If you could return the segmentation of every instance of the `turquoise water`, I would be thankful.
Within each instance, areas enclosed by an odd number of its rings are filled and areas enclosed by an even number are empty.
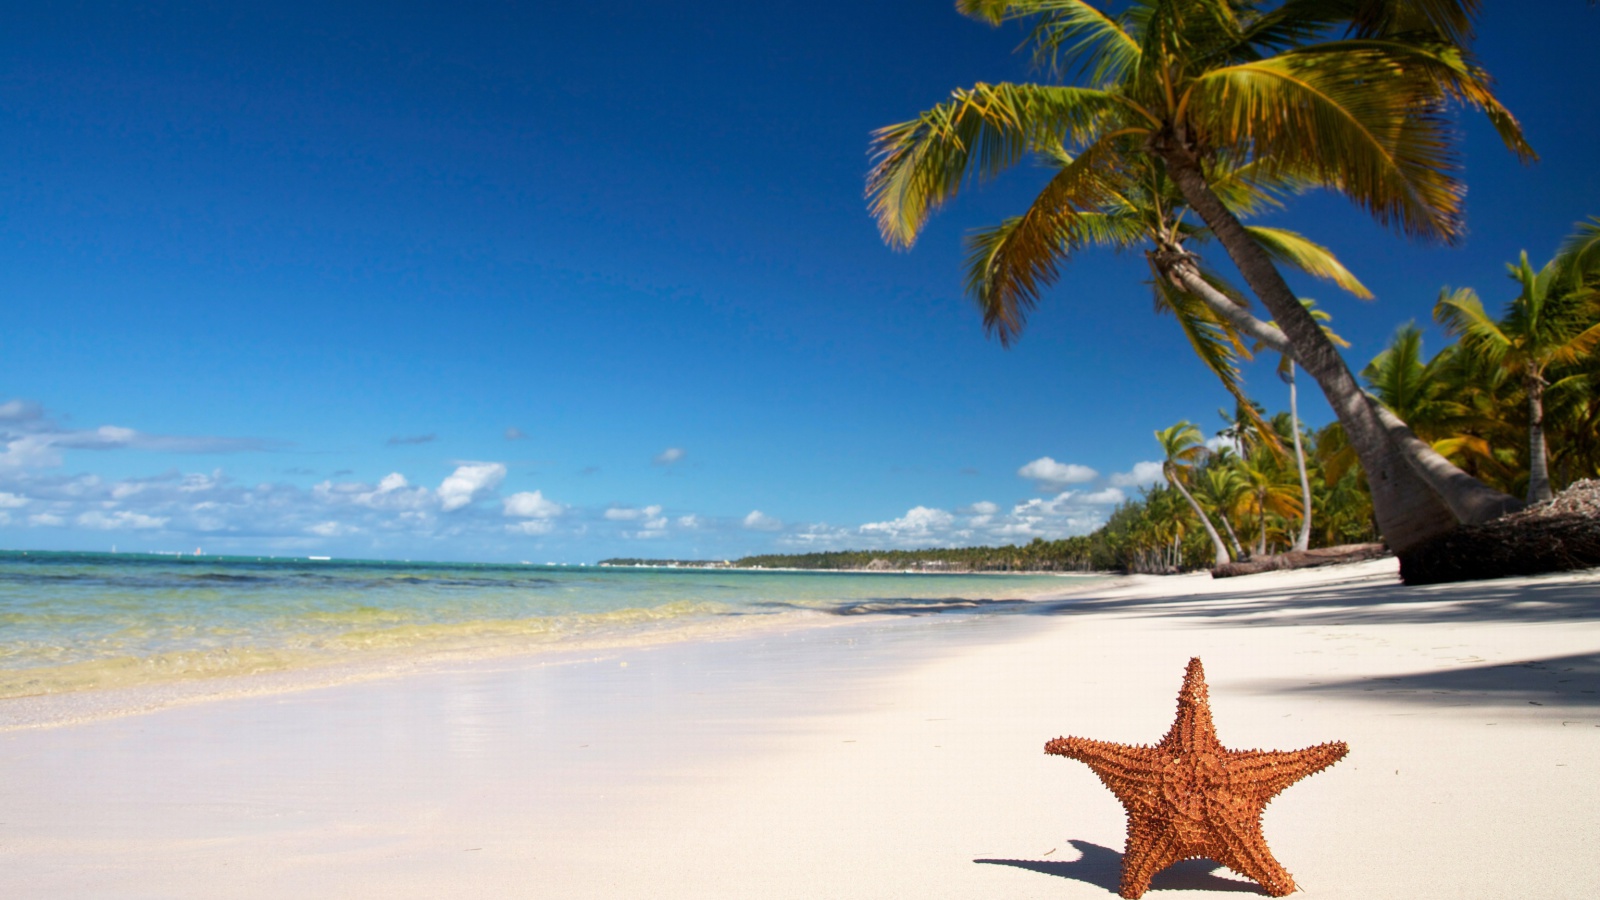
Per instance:
[[[439,650],[503,650],[629,640],[645,634],[688,633],[703,626],[733,627],[786,615],[897,613],[1003,608],[1031,597],[1067,590],[1091,577],[1070,577],[617,568],[33,552],[0,552],[0,698],[295,668],[379,654]]]

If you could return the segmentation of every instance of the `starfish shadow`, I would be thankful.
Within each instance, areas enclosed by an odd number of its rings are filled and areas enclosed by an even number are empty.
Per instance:
[[[1003,865],[1083,882],[1102,888],[1114,894],[1118,892],[1123,853],[1086,841],[1070,839],[1069,844],[1080,853],[1079,859],[1058,861],[980,858],[972,861],[979,864]],[[1158,873],[1151,882],[1150,890],[1203,890],[1225,892],[1245,892],[1265,895],[1264,891],[1254,883],[1219,877],[1211,873],[1222,866],[1208,859],[1192,859],[1178,862]]]

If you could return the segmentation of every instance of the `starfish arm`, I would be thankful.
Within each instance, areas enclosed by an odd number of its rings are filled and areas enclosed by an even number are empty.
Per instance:
[[[1261,806],[1291,785],[1336,763],[1348,753],[1348,746],[1343,742],[1330,742],[1296,751],[1236,751],[1229,753],[1227,763],[1228,781],[1241,795],[1259,799]]]
[[[1044,752],[1077,760],[1089,766],[1132,815],[1137,810],[1149,809],[1156,803],[1159,791],[1159,778],[1155,767],[1164,755],[1144,746],[1130,745],[1065,736],[1047,742]]]
[[[1118,894],[1124,898],[1138,898],[1148,889],[1153,876],[1179,859],[1179,837],[1169,824],[1156,818],[1145,816],[1137,817],[1130,815]]]
[[[1212,847],[1208,848],[1210,858],[1232,870],[1257,882],[1272,896],[1279,897],[1295,892],[1296,886],[1291,874],[1274,858],[1261,833],[1259,820],[1216,823]]]

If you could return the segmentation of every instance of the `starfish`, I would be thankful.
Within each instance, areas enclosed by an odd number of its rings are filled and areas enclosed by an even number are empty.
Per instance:
[[[1330,742],[1292,752],[1224,749],[1215,735],[1200,658],[1191,658],[1179,695],[1177,718],[1166,736],[1155,746],[1127,745],[1074,737],[1057,738],[1046,743],[1044,752],[1085,762],[1126,808],[1127,834],[1119,892],[1123,898],[1140,898],[1156,873],[1179,860],[1209,858],[1259,883],[1272,896],[1284,896],[1296,890],[1293,878],[1272,855],[1262,834],[1260,818],[1266,805],[1288,786],[1337,762],[1349,752],[1345,742]]]

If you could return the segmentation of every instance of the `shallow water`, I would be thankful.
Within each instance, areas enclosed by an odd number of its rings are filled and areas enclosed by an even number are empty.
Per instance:
[[[299,668],[384,653],[513,649],[670,635],[710,624],[731,627],[790,615],[996,611],[1095,580],[1093,576],[1019,576],[615,568],[275,558],[0,552],[0,698]]]

